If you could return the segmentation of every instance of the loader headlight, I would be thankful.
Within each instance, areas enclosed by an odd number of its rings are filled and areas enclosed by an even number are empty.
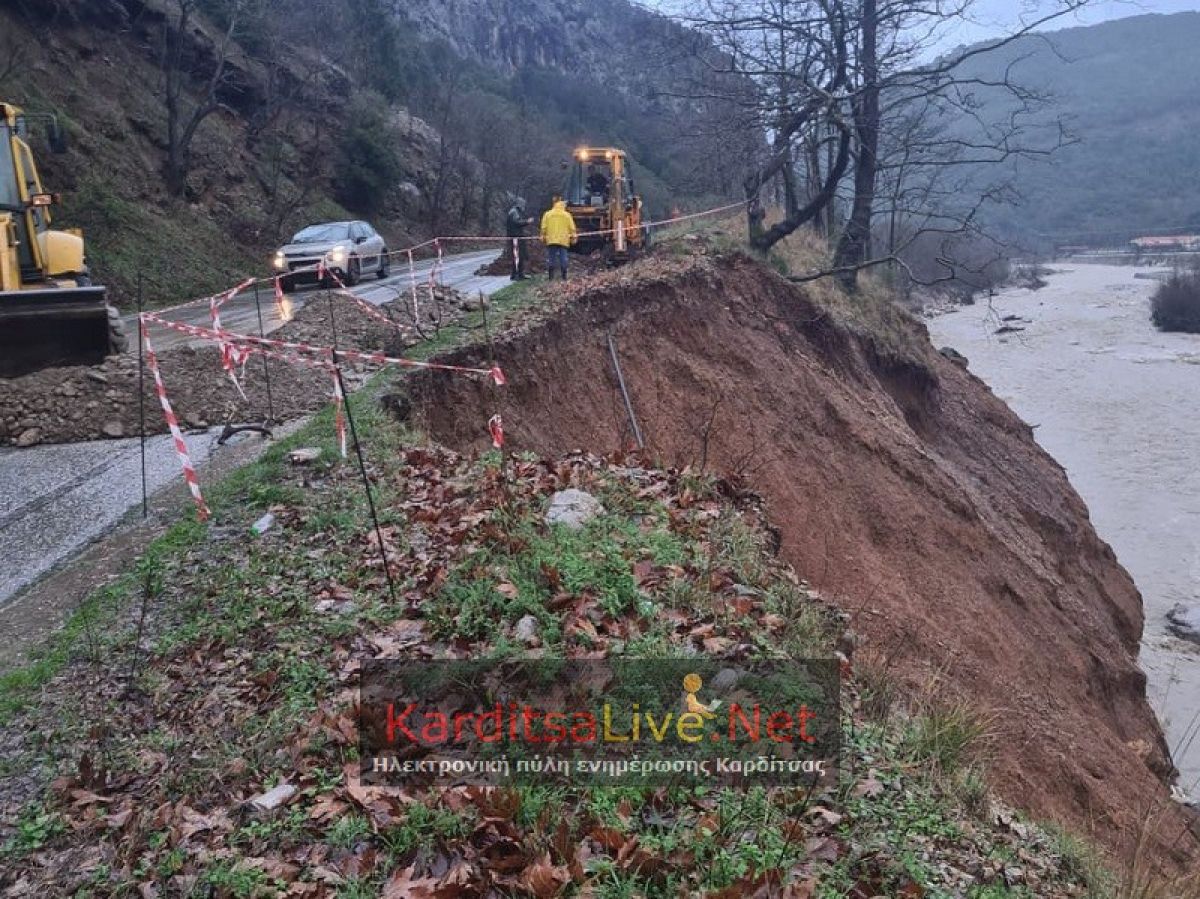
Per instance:
[[[340,246],[334,248],[329,252],[327,257],[330,262],[334,264],[341,264],[345,262],[347,257],[347,252],[345,248]]]
[[[275,254],[273,258],[273,267],[277,270],[283,270],[286,266],[286,260],[283,253],[280,251]]]

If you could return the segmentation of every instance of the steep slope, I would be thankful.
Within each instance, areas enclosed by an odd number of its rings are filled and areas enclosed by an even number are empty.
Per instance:
[[[1005,795],[1040,816],[1066,821],[1112,848],[1129,848],[1145,818],[1154,819],[1153,848],[1168,865],[1184,865],[1200,846],[1187,840],[1183,813],[1166,798],[1172,770],[1161,730],[1144,696],[1145,679],[1135,660],[1143,618],[1137,589],[1089,524],[1087,511],[1060,468],[1033,440],[1029,429],[976,378],[932,352],[919,324],[907,325],[908,357],[886,349],[887,342],[848,329],[803,291],[756,263],[738,256],[684,264],[662,275],[641,266],[600,281],[542,324],[496,345],[495,358],[510,374],[510,386],[500,394],[432,374],[420,378],[415,396],[433,436],[460,446],[476,444],[477,433],[461,429],[499,403],[512,447],[549,451],[582,447],[599,452],[629,445],[629,430],[604,335],[614,334],[634,407],[649,447],[663,459],[741,475],[768,499],[788,562],[854,614],[853,626],[865,636],[857,661],[894,668],[916,692],[934,683],[965,696],[992,715],[995,770]]]
[[[963,75],[995,79],[1010,67],[1015,81],[1056,97],[1053,115],[1062,115],[1078,142],[1055,153],[1048,161],[1019,161],[1011,168],[1023,200],[1019,206],[992,212],[993,221],[1011,233],[1045,237],[1049,243],[1117,243],[1148,229],[1200,228],[1200,187],[1193,176],[1200,167],[1200,151],[1193,137],[1200,126],[1200,110],[1194,100],[1200,88],[1200,68],[1195,65],[1195,49],[1200,39],[1200,12],[1167,15],[1142,15],[1024,38],[996,52],[980,56],[963,66]],[[993,96],[984,111],[992,119],[1004,104]]]
[[[264,266],[273,245],[314,219],[369,217],[397,247],[419,233],[498,233],[509,191],[521,192],[537,207],[561,186],[561,166],[577,140],[620,143],[633,151],[641,190],[657,213],[706,190],[695,177],[695,160],[673,142],[664,109],[645,97],[649,67],[636,61],[638,41],[651,38],[646,22],[668,23],[617,0],[596,5],[581,32],[570,6],[505,4],[414,4],[409,18],[389,16],[383,0],[282,0],[246,5],[234,28],[225,71],[215,96],[218,106],[196,129],[189,170],[176,197],[167,187],[168,132],[163,51],[180,7],[172,0],[76,0],[47,3],[0,0],[0,96],[33,112],[57,112],[74,141],[70,154],[54,158],[39,144],[46,182],[65,197],[60,224],[87,230],[92,267],[122,304],[131,300],[140,276],[151,304],[208,292]],[[181,46],[181,133],[192,110],[201,104],[223,42],[222,3],[195,3]],[[568,60],[577,65],[574,78],[555,66]],[[543,58],[533,51],[539,45],[563,55]],[[445,30],[469,28],[472,39]]]

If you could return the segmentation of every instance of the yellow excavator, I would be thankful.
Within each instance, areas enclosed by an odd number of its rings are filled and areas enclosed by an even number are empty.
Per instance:
[[[563,197],[581,235],[587,235],[591,232],[604,232],[581,237],[573,249],[579,252],[590,253],[603,248],[612,263],[626,262],[639,250],[648,245],[649,235],[642,222],[642,199],[635,191],[625,151],[611,147],[582,147],[575,150],[564,190]]]
[[[92,285],[88,271],[82,234],[77,230],[53,230],[51,209],[60,198],[43,190],[30,143],[29,131],[32,121],[49,121],[48,141],[53,152],[65,152],[65,138],[54,116],[30,116],[12,104],[0,102],[0,377],[10,377],[55,365],[94,364],[108,355],[126,350],[127,342],[120,316],[106,301],[105,287]]]

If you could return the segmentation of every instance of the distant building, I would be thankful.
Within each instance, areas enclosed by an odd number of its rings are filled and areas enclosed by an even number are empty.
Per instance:
[[[1177,235],[1173,236],[1147,236],[1134,238],[1130,242],[1133,249],[1139,252],[1157,252],[1190,251],[1200,250],[1200,235]]]

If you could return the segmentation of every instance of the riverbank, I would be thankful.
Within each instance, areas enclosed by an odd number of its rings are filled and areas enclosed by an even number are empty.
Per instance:
[[[1087,503],[1097,532],[1110,543],[1142,592],[1146,616],[1140,661],[1149,678],[1149,697],[1163,722],[1183,786],[1195,799],[1200,776],[1200,651],[1171,633],[1166,616],[1175,605],[1200,603],[1200,468],[1196,465],[1200,420],[1194,413],[1200,389],[1200,336],[1159,332],[1150,321],[1149,300],[1158,282],[1137,277],[1145,271],[1123,266],[1080,264],[1056,267],[1043,290],[1003,290],[991,300],[931,319],[927,325],[936,346],[949,345],[968,357],[970,369],[1035,429],[1035,439],[1063,465],[1071,482]],[[1005,324],[1022,329],[996,334]],[[1018,315],[1019,321],[1003,322],[1006,315]]]

